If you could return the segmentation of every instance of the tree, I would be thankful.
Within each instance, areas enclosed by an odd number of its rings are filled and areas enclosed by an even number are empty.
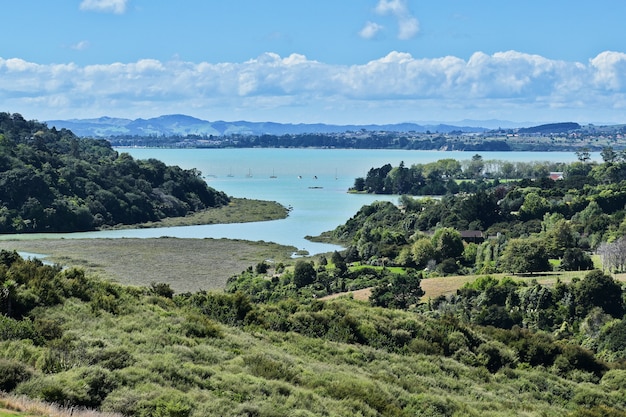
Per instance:
[[[312,263],[301,260],[298,260],[295,265],[294,270],[294,283],[297,288],[301,288],[307,285],[311,284],[315,281],[317,274],[314,267]]]
[[[622,271],[626,265],[626,237],[622,237],[611,243],[604,242],[598,247],[597,251],[600,256],[602,263],[602,269],[610,271]]]
[[[458,215],[469,224],[473,224],[478,229],[483,230],[500,220],[500,208],[497,203],[497,200],[493,194],[488,194],[482,190],[461,200],[458,205]]]
[[[612,163],[616,161],[618,156],[617,154],[611,146],[606,146],[605,148],[604,146],[600,154],[603,161],[607,163]]]
[[[466,176],[469,178],[479,178],[482,176],[484,168],[484,162],[482,156],[478,154],[475,154],[467,166],[466,171]]]
[[[604,312],[616,318],[621,318],[624,314],[624,302],[622,298],[622,290],[621,285],[610,276],[605,274],[599,270],[593,270],[586,275],[582,281],[580,281],[575,289],[575,303],[578,317],[583,317],[587,315],[593,307],[598,307],[603,308]]]
[[[583,163],[586,163],[591,159],[590,152],[589,148],[585,147],[584,147],[577,151],[576,150],[576,155],[579,161]]]
[[[500,259],[502,269],[507,272],[516,273],[530,273],[534,272],[547,271],[551,269],[548,258],[548,255],[543,241],[537,238],[527,238],[525,239],[512,239],[508,241]]]
[[[568,271],[589,270],[593,269],[593,262],[590,256],[583,251],[579,248],[569,248],[564,251],[563,258],[561,262],[560,268],[563,270]]]
[[[338,251],[334,251],[331,257],[331,261],[334,265],[337,271],[339,276],[343,276],[348,270],[348,267],[344,258]]]
[[[411,252],[412,258],[414,262],[418,268],[424,268],[430,260],[435,258],[435,250],[430,238],[422,238],[415,241],[411,247]]]
[[[416,273],[411,271],[404,274],[393,274],[391,279],[384,281],[373,289],[370,298],[370,303],[375,306],[396,308],[401,309],[407,309],[411,306],[419,303],[420,298],[425,294],[421,287],[421,281],[422,277],[421,273]]]
[[[453,228],[447,227],[438,229],[433,236],[432,240],[432,244],[435,250],[435,252],[439,260],[450,259],[448,258],[456,259],[463,255],[462,254],[464,249],[463,241],[460,233]]]
[[[545,232],[545,237],[546,247],[551,257],[558,258],[562,257],[567,249],[572,248],[576,245],[576,238],[568,221],[564,219],[559,219]]]
[[[520,208],[519,212],[521,217],[523,220],[538,219],[542,218],[549,209],[549,204],[547,200],[536,192],[530,192],[524,196],[524,202]]]

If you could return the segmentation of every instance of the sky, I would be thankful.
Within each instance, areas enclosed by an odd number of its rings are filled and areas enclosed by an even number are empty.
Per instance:
[[[22,0],[3,3],[0,45],[0,111],[21,114],[28,119],[45,120],[95,118],[99,117],[148,118],[168,114],[184,114],[212,121],[269,121],[285,123],[371,124],[411,122],[453,122],[467,120],[500,120],[541,123],[569,121],[585,123],[626,123],[626,0],[231,0]]]

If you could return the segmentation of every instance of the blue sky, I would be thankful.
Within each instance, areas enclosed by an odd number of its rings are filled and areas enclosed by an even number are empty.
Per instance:
[[[180,0],[20,0],[3,4],[3,35],[0,39],[0,101],[4,111],[21,113],[27,118],[42,120],[108,116],[133,118],[182,113],[208,120],[241,120],[304,123],[378,123],[501,119],[522,122],[576,121],[582,123],[625,123],[626,97],[626,2],[619,0],[528,0],[524,1],[492,0],[338,0]]]

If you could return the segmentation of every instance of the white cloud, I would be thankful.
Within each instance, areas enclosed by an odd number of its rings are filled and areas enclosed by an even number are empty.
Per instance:
[[[89,11],[103,12],[110,13],[121,14],[125,13],[128,0],[83,0],[80,5],[80,10]]]
[[[405,40],[411,39],[419,33],[420,28],[418,19],[414,17],[410,11],[406,0],[379,0],[375,10],[379,15],[386,15],[391,14],[398,20],[398,39]]]
[[[626,86],[626,54],[620,52],[606,51],[601,53],[590,61],[591,66],[596,70],[594,80],[598,86],[602,86],[615,91],[619,90]]]
[[[73,45],[71,45],[71,49],[77,50],[79,51],[87,49],[89,46],[90,45],[88,41],[83,40]]]
[[[365,39],[373,39],[383,28],[383,26],[378,24],[379,23],[371,22],[367,22],[364,27],[363,27],[359,33],[360,36]]]
[[[599,120],[621,119],[626,103],[626,54],[610,51],[601,53],[586,63],[560,61],[515,51],[500,52],[490,55],[477,51],[468,60],[452,56],[418,59],[407,52],[395,52],[363,64],[346,66],[322,63],[297,54],[282,57],[274,53],[267,53],[245,62],[197,63],[174,60],[166,62],[148,59],[135,62],[81,66],[74,64],[38,64],[16,58],[0,60],[0,99],[7,110],[28,114],[28,108],[41,120],[51,118],[93,117],[103,115],[123,115],[129,117],[142,117],[170,113],[221,112],[224,119],[245,118],[251,119],[260,114],[275,120],[296,115],[311,122],[326,122],[343,117],[345,122],[354,122],[355,117],[368,118],[368,122],[402,121],[437,117],[434,113],[458,114],[462,118],[498,118],[529,119],[534,114],[544,118],[551,114],[598,114]]]

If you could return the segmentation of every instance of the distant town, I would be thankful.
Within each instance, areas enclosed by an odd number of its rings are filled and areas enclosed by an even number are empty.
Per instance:
[[[423,125],[408,123],[389,125],[356,125],[292,124],[245,122],[210,122],[183,115],[170,115],[146,120],[142,119],[132,120],[108,118],[61,121],[47,121],[48,126],[58,129],[70,129],[79,136],[106,139],[114,146],[123,147],[229,148],[273,147],[280,148],[296,147],[379,149],[402,149],[456,151],[576,151],[583,149],[590,151],[600,151],[608,146],[617,151],[626,149],[626,125],[612,125],[606,126],[582,125],[572,122],[546,124],[529,127],[503,128],[490,129],[472,126],[434,125]]]

